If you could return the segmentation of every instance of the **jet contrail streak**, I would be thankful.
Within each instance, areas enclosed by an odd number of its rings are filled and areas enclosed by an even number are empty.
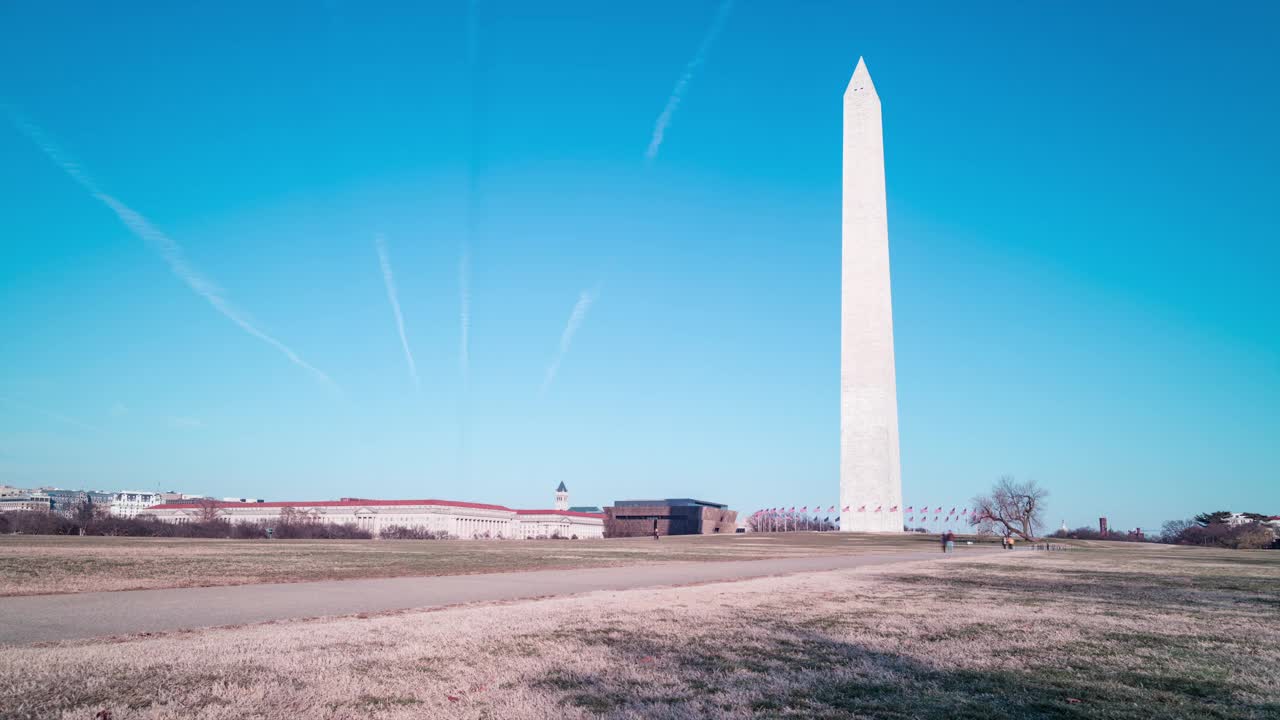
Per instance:
[[[704,63],[711,48],[722,29],[732,8],[733,0],[723,0],[710,28],[700,44],[694,57],[687,65],[683,73],[678,80],[673,91],[655,124],[651,141],[646,152],[646,159],[651,162],[656,158],[668,127],[697,69]]]
[[[25,119],[11,112],[10,121],[26,135],[61,169],[80,185],[93,197],[111,209],[130,231],[145,242],[166,261],[171,271],[194,292],[206,300],[218,311],[246,332],[278,350],[292,362],[312,375],[321,382],[336,389],[338,387],[327,374],[303,360],[296,352],[275,338],[259,329],[223,296],[223,290],[204,277],[187,261],[180,245],[152,224],[145,217],[99,187],[77,162],[72,160],[39,128]]]
[[[406,358],[410,375],[416,389],[420,390],[420,381],[413,356],[408,343],[400,305],[384,237],[378,234],[375,241],[381,269],[388,296],[393,312],[400,338]]]
[[[573,309],[562,334],[557,354],[550,366],[548,367],[544,381],[538,394],[544,395],[556,377],[560,366],[570,347],[574,336],[584,320],[586,315],[597,296],[597,290],[583,290]]]

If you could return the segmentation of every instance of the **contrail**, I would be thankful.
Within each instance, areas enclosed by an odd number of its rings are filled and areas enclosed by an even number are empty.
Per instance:
[[[656,157],[664,138],[665,133],[684,94],[695,73],[704,62],[713,44],[723,28],[733,4],[733,0],[723,0],[707,33],[704,37],[694,57],[687,65],[683,73],[678,80],[672,93],[656,122],[651,140],[646,152],[646,160],[652,162]]]
[[[401,309],[386,247],[385,240],[382,235],[378,235],[375,240],[378,255],[382,273],[388,296],[392,308],[400,338],[408,364],[410,375],[416,389],[420,391],[420,380],[416,369],[416,365],[407,340]]]
[[[540,396],[544,395],[554,380],[563,359],[569,350],[574,336],[584,320],[587,313],[597,296],[598,290],[583,290],[573,309],[562,334],[557,354],[547,370],[545,378],[539,392]]]
[[[311,374],[322,383],[336,389],[336,385],[327,374],[303,360],[296,352],[275,338],[259,329],[223,296],[223,290],[202,276],[188,262],[180,245],[152,224],[145,217],[98,187],[92,178],[37,126],[11,111],[10,118],[15,127],[30,138],[48,157],[91,195],[112,210],[130,231],[145,242],[166,261],[171,271],[194,292],[206,300],[218,311],[246,332],[280,351],[292,362]]]

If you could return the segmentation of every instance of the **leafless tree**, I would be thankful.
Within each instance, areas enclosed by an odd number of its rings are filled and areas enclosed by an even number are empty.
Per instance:
[[[69,513],[70,518],[84,523],[91,522],[106,516],[106,507],[100,504],[94,503],[92,497],[86,493],[75,502],[72,506]]]
[[[989,494],[976,496],[972,501],[974,509],[970,522],[980,533],[993,532],[1003,535],[1015,535],[1029,541],[1035,541],[1038,529],[1044,525],[1045,501],[1049,494],[1047,490],[1038,486],[1034,480],[1018,481],[1012,476],[1003,476],[995,484]]]
[[[316,524],[320,522],[320,516],[317,510],[302,510],[292,506],[287,506],[281,509],[278,523],[285,526],[296,525],[305,525]]]
[[[1160,536],[1161,541],[1166,543],[1175,544],[1179,543],[1188,530],[1198,526],[1194,520],[1172,520],[1164,522]]]
[[[221,503],[211,498],[201,498],[196,501],[199,523],[211,523],[219,521],[222,515]]]

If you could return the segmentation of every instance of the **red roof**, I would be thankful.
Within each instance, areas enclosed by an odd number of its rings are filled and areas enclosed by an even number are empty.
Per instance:
[[[216,508],[234,508],[238,509],[300,507],[377,507],[400,506],[441,506],[504,511],[522,515],[554,515],[603,519],[603,514],[548,509],[518,510],[499,505],[431,499],[385,500],[353,498],[343,498],[339,500],[307,501],[285,501],[249,503],[214,501]],[[165,510],[198,509],[203,505],[193,502],[180,502],[150,506],[147,510]]]
[[[489,504],[430,499],[412,500],[386,500],[345,498],[341,500],[304,501],[287,501],[246,503],[217,501],[213,504],[218,508],[265,508],[302,507],[350,507],[373,506],[412,506],[429,505],[518,512],[504,506]],[[169,503],[152,506],[146,509],[159,510],[197,509],[203,507],[202,503],[182,502],[180,503]]]

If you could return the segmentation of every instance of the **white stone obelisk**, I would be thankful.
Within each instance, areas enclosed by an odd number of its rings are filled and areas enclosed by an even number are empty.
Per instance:
[[[843,120],[842,281],[841,366],[840,528],[844,531],[879,532],[902,532],[903,517],[892,313],[881,104],[864,61],[860,58],[844,95]]]

